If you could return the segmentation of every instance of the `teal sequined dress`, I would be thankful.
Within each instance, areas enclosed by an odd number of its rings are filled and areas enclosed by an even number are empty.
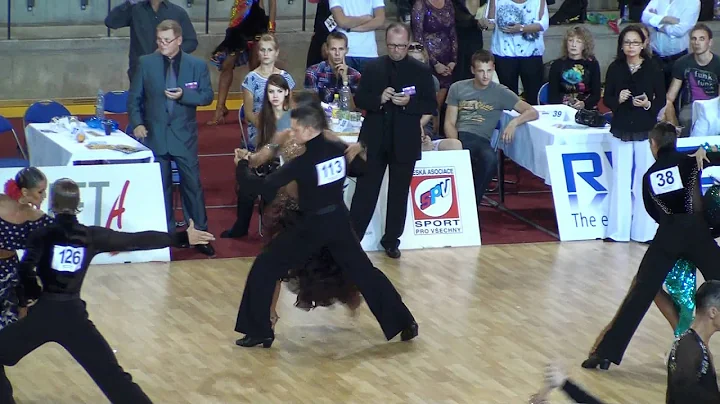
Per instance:
[[[690,262],[684,259],[679,259],[673,268],[667,276],[664,284],[679,313],[679,321],[675,331],[675,337],[679,336],[689,329],[694,317],[694,311],[695,305],[694,296],[696,289],[696,267]],[[715,234],[720,228],[720,185],[714,185],[703,195],[703,203],[705,211],[705,217],[708,223],[713,229]]]

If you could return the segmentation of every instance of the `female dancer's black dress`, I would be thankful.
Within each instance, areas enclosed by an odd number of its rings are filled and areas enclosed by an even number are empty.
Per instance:
[[[236,0],[231,11],[231,19],[227,29],[225,38],[213,52],[210,62],[220,69],[224,61],[229,54],[237,54],[235,65],[240,66],[247,64],[249,60],[249,52],[251,45],[248,43],[255,41],[258,36],[264,33],[268,32],[269,16],[266,15],[264,10],[260,7],[259,0]]]
[[[352,310],[361,304],[362,298],[357,288],[343,273],[333,259],[328,250],[323,249],[320,253],[312,257],[301,267],[291,270],[283,280],[287,285],[289,290],[298,296],[295,306],[304,310],[309,310],[319,306],[327,307],[339,302],[348,305]],[[273,201],[264,209],[263,216],[264,233],[269,240],[275,235],[295,225],[302,215],[296,199],[288,193],[287,189],[281,189]],[[291,140],[280,148],[280,154],[285,162],[299,155],[303,148]]]
[[[14,255],[6,259],[0,259],[0,329],[18,320],[18,308],[25,306],[26,302],[23,296],[18,296],[16,292],[19,283],[18,272],[18,268],[19,262],[17,256]],[[40,219],[19,224],[10,223],[0,218],[0,250],[8,251],[12,251],[25,249],[27,239],[31,233],[37,229],[45,227],[53,222],[53,219],[44,214]]]

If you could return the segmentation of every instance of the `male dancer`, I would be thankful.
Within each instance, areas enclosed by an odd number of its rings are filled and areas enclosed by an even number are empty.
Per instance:
[[[362,249],[359,241],[350,224],[349,214],[343,200],[343,186],[346,175],[355,175],[362,170],[363,159],[354,158],[359,148],[328,139],[322,132],[327,125],[323,110],[316,104],[299,106],[291,112],[292,131],[297,143],[305,145],[305,152],[266,177],[251,176],[248,169],[247,150],[236,150],[237,180],[242,192],[261,193],[266,201],[271,201],[279,188],[293,181],[297,181],[299,206],[303,215],[298,224],[274,237],[256,259],[248,276],[238,314],[235,331],[246,335],[235,343],[246,348],[261,344],[266,348],[270,348],[274,340],[270,317],[271,302],[276,282],[293,267],[301,265],[313,254],[326,246],[335,260],[361,292],[388,340],[400,333],[403,342],[418,336],[418,325],[392,284],[379,269],[375,268]]]
[[[142,404],[152,402],[141,389],[119,365],[113,351],[88,317],[85,303],[79,296],[85,275],[94,256],[103,252],[148,250],[188,244],[205,244],[215,239],[211,234],[196,230],[191,220],[187,231],[171,234],[151,231],[135,233],[126,233],[95,226],[85,226],[78,223],[76,215],[80,204],[80,193],[78,185],[70,179],[60,179],[54,183],[50,192],[50,208],[56,215],[55,223],[32,234],[27,242],[26,253],[20,265],[19,276],[28,298],[39,298],[27,317],[0,332],[0,403],[14,403],[12,387],[4,372],[4,366],[12,366],[28,354],[45,343],[52,341],[64,347],[85,369],[112,403]],[[42,283],[42,292],[37,282],[38,275]]]
[[[720,269],[717,265],[720,260],[720,248],[714,240],[703,214],[700,176],[704,159],[711,165],[720,165],[720,154],[715,150],[708,154],[702,148],[690,156],[676,150],[677,131],[674,125],[660,121],[650,133],[649,137],[651,150],[656,160],[643,177],[643,197],[647,213],[660,225],[647,250],[628,293],[614,318],[599,337],[587,360],[582,363],[582,367],[608,369],[611,362],[619,365],[626,349],[634,333],[675,262],[682,257],[694,263],[707,281],[720,278]]]

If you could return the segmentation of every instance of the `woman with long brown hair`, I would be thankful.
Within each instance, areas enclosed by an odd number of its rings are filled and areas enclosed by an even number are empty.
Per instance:
[[[261,173],[267,173],[268,168],[267,163],[271,163],[271,158],[279,144],[283,144],[289,135],[290,121],[289,105],[290,86],[286,79],[280,74],[272,74],[267,78],[262,97],[262,106],[257,115],[257,121],[259,129],[255,138],[257,152],[250,157],[250,166],[257,169]],[[247,235],[256,198],[249,198],[242,193],[238,193],[237,218],[233,226],[220,235],[224,238],[239,238]]]

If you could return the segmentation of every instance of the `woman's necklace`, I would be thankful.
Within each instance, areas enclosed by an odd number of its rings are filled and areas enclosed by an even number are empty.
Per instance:
[[[642,61],[639,62],[641,63],[633,64],[628,62],[628,66],[631,73],[632,74],[633,74],[641,67],[642,63]]]

